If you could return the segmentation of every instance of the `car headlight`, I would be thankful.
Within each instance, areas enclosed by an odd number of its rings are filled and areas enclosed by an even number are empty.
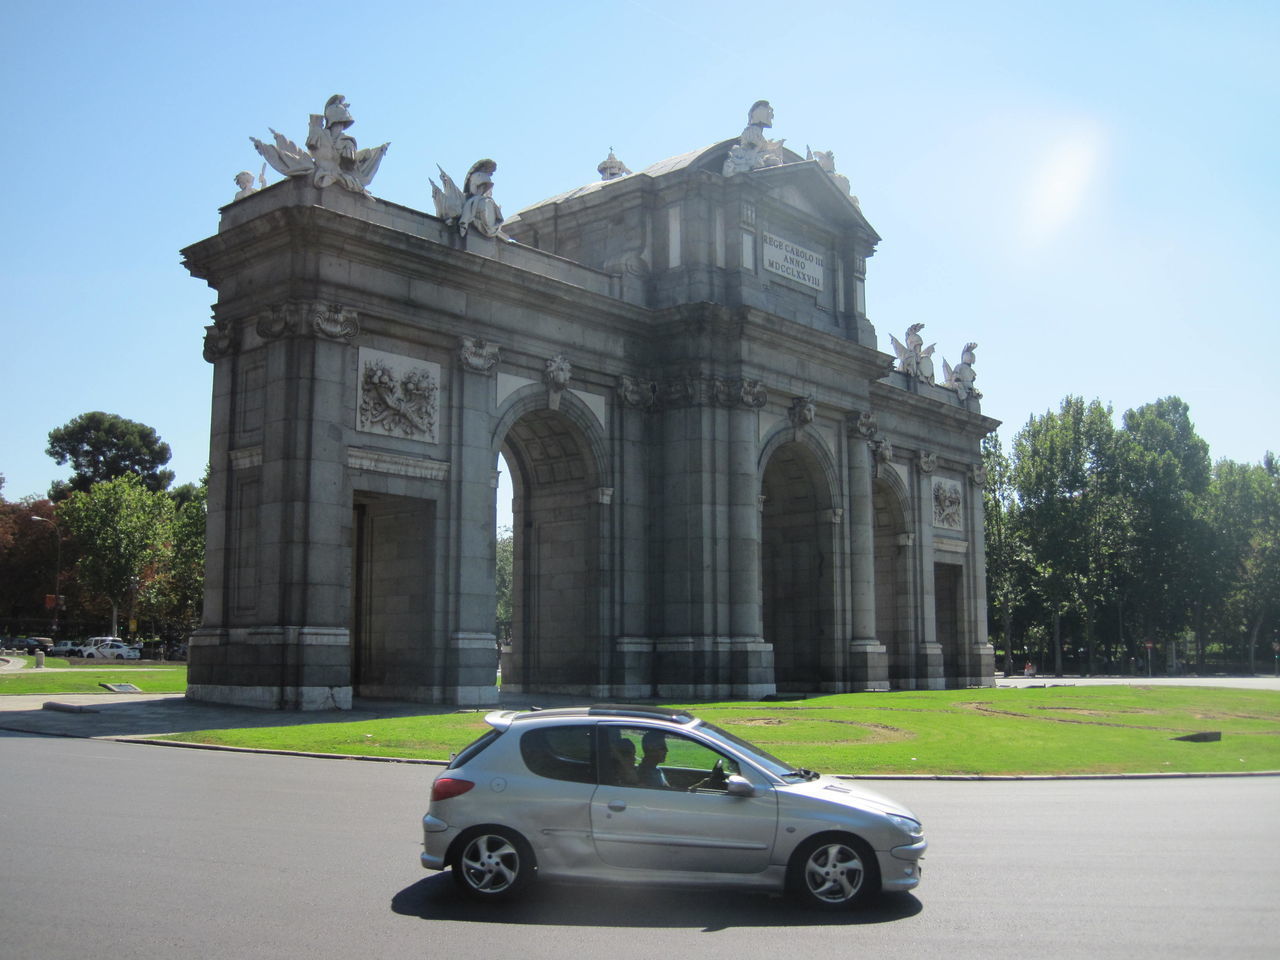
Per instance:
[[[918,822],[910,818],[896,815],[888,815],[888,819],[901,830],[914,839],[921,839],[923,835],[922,825]]]

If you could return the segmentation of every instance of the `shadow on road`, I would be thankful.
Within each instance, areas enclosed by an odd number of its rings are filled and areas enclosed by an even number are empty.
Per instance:
[[[476,903],[458,892],[449,874],[441,872],[427,877],[396,893],[390,904],[394,913],[423,919],[462,922],[633,928],[696,928],[709,933],[737,927],[839,926],[843,927],[900,921],[922,912],[922,903],[910,893],[887,896],[860,909],[846,912],[827,913],[805,908],[784,898],[757,892],[698,890],[692,896],[690,890],[624,886],[602,887],[540,882],[518,899],[499,904]]]

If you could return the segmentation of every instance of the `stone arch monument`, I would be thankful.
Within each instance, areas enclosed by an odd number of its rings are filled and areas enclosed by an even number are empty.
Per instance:
[[[865,309],[866,264],[879,240],[828,152],[802,157],[764,136],[774,111],[758,101],[742,134],[632,173],[611,155],[598,180],[504,218],[493,197],[497,163],[478,160],[460,190],[442,170],[433,215],[378,199],[366,191],[387,147],[356,151],[346,101],[334,96],[300,148],[282,136],[256,147],[285,179],[258,191],[247,185],[222,211],[218,233],[183,250],[186,267],[219,293],[203,349],[214,366],[205,621],[191,642],[189,698],[279,708],[349,707],[353,695],[480,705],[496,703],[495,671],[501,662],[504,689],[606,698],[690,698],[990,685],[994,668],[986,634],[980,440],[998,424],[981,414],[970,342],[939,384],[918,323],[883,353]],[[511,642],[499,648],[495,634],[495,470],[501,453],[515,475],[514,621]]]

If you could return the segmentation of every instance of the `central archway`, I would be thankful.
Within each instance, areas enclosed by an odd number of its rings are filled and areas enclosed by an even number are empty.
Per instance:
[[[840,665],[827,662],[835,633],[834,544],[828,484],[816,455],[801,442],[785,442],[771,454],[762,477],[761,558],[763,637],[773,645],[775,681],[778,692],[807,692],[822,689],[823,682],[835,680]]]

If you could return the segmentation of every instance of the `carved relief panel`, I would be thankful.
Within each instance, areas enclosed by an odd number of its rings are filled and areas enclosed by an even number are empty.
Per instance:
[[[962,487],[959,481],[935,476],[932,481],[933,519],[934,526],[954,531],[963,530]]]
[[[438,443],[439,396],[441,367],[435,363],[362,347],[359,352],[358,397],[356,427],[359,431]]]

